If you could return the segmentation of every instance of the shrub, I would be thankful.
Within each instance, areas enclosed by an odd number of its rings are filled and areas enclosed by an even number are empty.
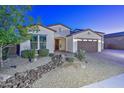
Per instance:
[[[74,62],[74,58],[70,57],[66,57],[65,60],[68,62]]]
[[[49,56],[52,57],[54,56],[54,53],[50,53]]]
[[[34,58],[35,56],[35,50],[30,50],[28,53],[28,58]]]
[[[30,50],[24,50],[22,51],[21,52],[21,57],[26,58],[28,58],[28,51]]]
[[[34,58],[35,56],[35,50],[25,50],[21,52],[21,56],[24,58]]]
[[[81,62],[84,58],[85,61],[85,51],[81,49],[75,54],[75,58],[76,56]]]
[[[49,50],[47,49],[40,49],[39,51],[38,49],[39,56],[42,57],[48,56],[49,52]]]

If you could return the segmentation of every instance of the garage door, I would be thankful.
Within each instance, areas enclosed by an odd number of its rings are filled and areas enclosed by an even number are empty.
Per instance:
[[[86,39],[82,39],[82,41],[78,41],[78,50],[81,49],[85,50],[87,52],[97,52],[98,50],[98,40]]]

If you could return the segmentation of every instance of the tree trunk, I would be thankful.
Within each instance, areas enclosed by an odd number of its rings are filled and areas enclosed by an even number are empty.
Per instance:
[[[1,68],[3,63],[2,54],[2,45],[0,48],[0,70]]]

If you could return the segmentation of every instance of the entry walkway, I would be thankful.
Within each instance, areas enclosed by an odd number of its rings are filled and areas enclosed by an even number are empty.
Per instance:
[[[100,82],[95,83],[90,85],[85,86],[82,88],[124,88],[124,82],[123,84],[124,78],[124,74],[120,74],[122,75],[115,76],[111,78],[104,80]]]

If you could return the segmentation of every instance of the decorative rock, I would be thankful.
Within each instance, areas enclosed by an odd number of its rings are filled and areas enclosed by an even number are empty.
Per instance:
[[[63,64],[62,58],[63,59],[61,55],[56,55],[52,57],[52,61],[51,61],[45,65],[38,66],[37,68],[25,71],[26,72],[20,72],[14,73],[16,74],[10,77],[7,77],[6,75],[6,79],[1,81],[0,82],[0,88],[30,88],[35,81],[42,77],[42,74],[44,74],[52,70],[53,69],[54,69],[59,66]],[[2,77],[1,79],[3,79]]]

